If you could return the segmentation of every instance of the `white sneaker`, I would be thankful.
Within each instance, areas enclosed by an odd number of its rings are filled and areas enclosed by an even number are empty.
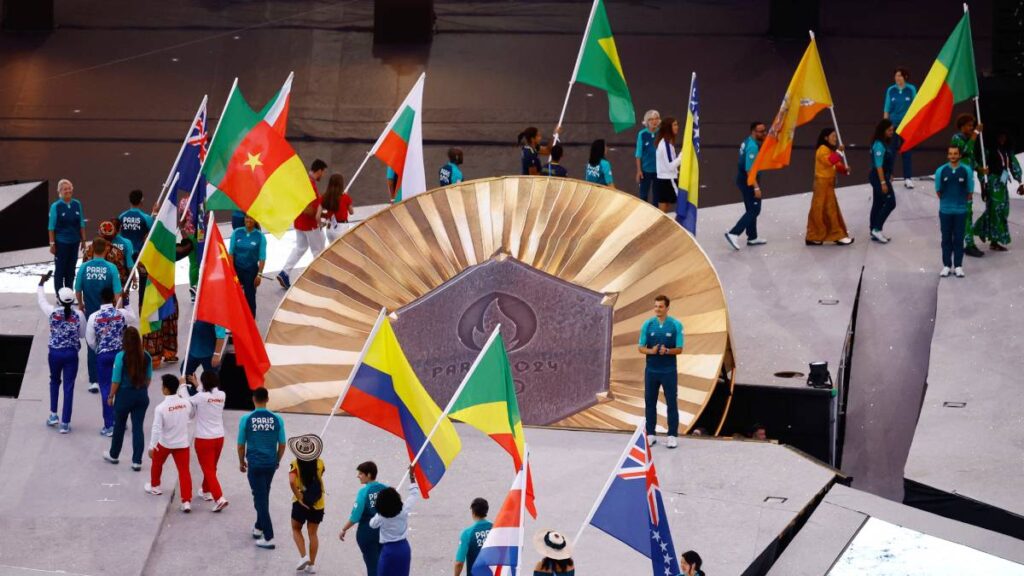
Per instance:
[[[764,245],[767,244],[767,240],[764,238],[754,238],[756,239],[751,239],[746,242],[748,246]]]
[[[190,513],[191,511],[191,506],[189,502],[182,502],[180,506],[180,508],[181,512],[186,513]]]
[[[904,184],[905,188],[909,189],[913,189],[914,188],[914,184],[912,179],[910,178],[905,178],[904,180]]]
[[[268,549],[275,549],[276,545],[271,541],[266,540],[261,537],[255,543],[256,546],[261,548]]]
[[[91,393],[99,393],[100,389],[98,383],[94,382],[89,384],[88,391]]]
[[[252,534],[252,538],[255,539],[261,539],[263,538],[263,534],[262,530],[257,529],[253,527]]]
[[[658,443],[657,438],[657,437],[653,435],[649,435],[648,438],[649,445],[653,446],[657,444]]]
[[[311,564],[307,566],[306,565],[305,572],[308,574],[316,574],[317,572],[315,566]]]
[[[159,486],[154,487],[148,482],[144,484],[144,491],[152,495],[162,495],[162,491]]]
[[[963,268],[958,266],[959,267],[955,267],[953,272],[956,277],[960,278],[964,278],[965,274]]]
[[[673,436],[669,436],[666,441],[666,444],[667,448],[672,449],[677,448],[678,444],[677,438]]]
[[[107,450],[104,450],[102,454],[104,460],[112,464],[118,464],[119,462],[118,458],[113,458]]]
[[[740,249],[739,242],[739,236],[726,232],[724,235],[727,241],[733,249],[738,251]]]
[[[944,278],[949,276],[951,271],[950,267],[946,266],[944,266],[941,270],[939,276],[943,278]]]
[[[885,237],[880,230],[871,230],[870,234],[872,239],[873,240],[880,243],[885,244],[889,242],[889,238]]]
[[[296,567],[296,571],[303,571],[309,564],[309,560],[308,556],[303,556]]]
[[[203,501],[213,501],[214,499],[211,493],[207,492],[201,492],[200,495]]]
[[[221,497],[216,503],[213,508],[212,511],[216,513],[220,512],[229,505],[229,501],[225,498]]]

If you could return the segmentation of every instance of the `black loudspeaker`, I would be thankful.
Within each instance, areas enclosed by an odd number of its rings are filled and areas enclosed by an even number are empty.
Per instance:
[[[49,208],[48,182],[44,181],[20,183],[16,182],[0,183],[0,230],[12,231],[17,229],[17,233],[0,234],[0,252],[19,250],[48,246],[48,234],[45,226],[24,226],[25,222],[44,222]]]
[[[769,35],[780,38],[795,38],[806,39],[810,30],[819,30],[821,18],[821,0],[771,0],[770,4],[769,25]]]
[[[1024,0],[995,0],[993,7],[992,38],[992,75],[1005,77],[1024,78]]]
[[[9,30],[48,30],[54,28],[54,0],[2,0],[2,28]]]
[[[18,398],[22,384],[33,339],[33,336],[22,336],[0,335],[0,397]]]
[[[419,43],[429,43],[432,39],[435,17],[433,6],[433,0],[374,0],[374,43],[383,43],[410,44]]]

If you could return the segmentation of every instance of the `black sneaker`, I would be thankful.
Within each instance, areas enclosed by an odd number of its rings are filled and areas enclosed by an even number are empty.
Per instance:
[[[968,256],[975,257],[984,257],[984,253],[980,249],[973,245],[967,246],[964,250],[964,254]]]

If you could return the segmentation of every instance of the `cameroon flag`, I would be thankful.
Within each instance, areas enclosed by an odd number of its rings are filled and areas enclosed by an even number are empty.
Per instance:
[[[236,86],[231,93],[210,147],[202,170],[207,182],[228,197],[238,208],[251,216],[273,235],[280,236],[289,228],[297,215],[316,197],[302,161],[285,139],[283,127],[269,118],[265,111],[258,113],[252,110]],[[210,209],[223,207],[211,195],[207,205]],[[281,112],[288,110],[286,98]],[[283,113],[274,118],[285,118]]]
[[[481,351],[466,377],[449,410],[449,417],[473,426],[494,440],[511,455],[516,471],[521,470],[525,446],[523,430],[511,369],[504,344],[500,332],[496,329]],[[527,478],[527,507],[533,517],[537,517],[533,499],[532,478]]]
[[[635,112],[604,5],[602,0],[595,0],[573,81],[578,81],[606,91],[609,103],[609,116],[615,131],[620,132],[633,126],[636,121]]]
[[[897,130],[903,141],[901,152],[907,151],[944,128],[949,122],[954,104],[976,97],[979,93],[973,50],[969,13],[965,12],[961,20],[944,45]]]

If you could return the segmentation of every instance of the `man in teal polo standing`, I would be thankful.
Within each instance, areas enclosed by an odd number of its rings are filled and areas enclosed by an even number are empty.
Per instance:
[[[104,302],[102,296],[104,289],[110,289],[115,296],[114,304],[117,308],[117,298],[122,292],[122,286],[117,267],[112,263],[106,260],[106,254],[110,247],[108,242],[102,237],[98,237],[92,242],[93,258],[80,267],[74,281],[74,285],[79,307],[87,318],[100,309]],[[88,389],[93,393],[99,393],[99,379],[96,364],[96,352],[90,347],[87,356],[88,373],[90,385]]]
[[[646,431],[652,445],[656,443],[657,406],[659,387],[663,389],[667,411],[668,437],[666,443],[667,448],[677,448],[678,424],[677,381],[677,356],[682,353],[684,342],[683,325],[677,320],[667,315],[671,299],[664,295],[658,295],[655,299],[655,317],[648,319],[641,328],[638,347],[640,352],[646,356],[645,381],[645,407]]]

